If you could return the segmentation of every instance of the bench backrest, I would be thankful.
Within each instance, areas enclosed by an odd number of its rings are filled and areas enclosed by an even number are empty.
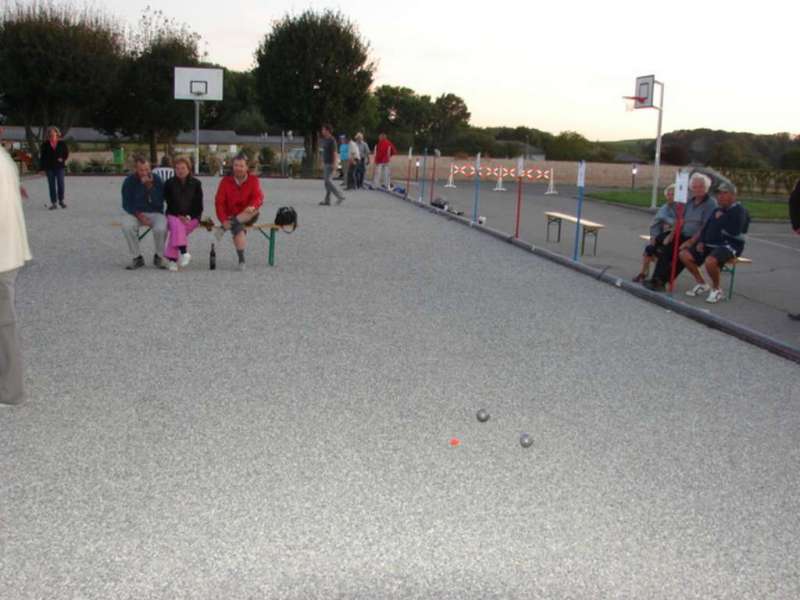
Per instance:
[[[162,181],[162,183],[166,183],[166,181],[174,176],[174,169],[170,167],[157,167],[152,169],[153,174],[157,174]]]

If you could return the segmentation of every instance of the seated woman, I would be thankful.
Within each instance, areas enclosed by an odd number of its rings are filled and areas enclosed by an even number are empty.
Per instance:
[[[163,255],[168,259],[168,270],[177,271],[179,267],[187,267],[191,259],[187,247],[187,237],[198,226],[203,210],[203,195],[201,182],[191,175],[191,163],[189,159],[183,156],[179,156],[174,161],[175,176],[169,179],[164,186],[164,195],[166,203],[168,238]]]
[[[639,284],[648,278],[650,264],[656,261],[663,251],[665,246],[671,242],[673,229],[677,216],[674,205],[674,184],[670,184],[664,191],[666,203],[660,207],[653,220],[650,227],[650,240],[644,251],[641,272],[632,279]]]

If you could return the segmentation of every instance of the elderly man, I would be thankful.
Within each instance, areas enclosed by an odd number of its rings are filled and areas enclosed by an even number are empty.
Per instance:
[[[716,202],[708,193],[711,182],[706,175],[697,173],[692,176],[689,186],[692,198],[685,206],[678,249],[684,249],[694,246],[698,241],[703,226],[717,206]],[[663,252],[657,261],[652,279],[644,282],[644,286],[654,291],[664,291],[666,283],[670,280],[672,265],[674,239],[669,239],[668,243],[664,244]],[[679,275],[683,268],[683,264],[679,260],[676,265],[675,278]]]
[[[697,284],[685,293],[690,296],[696,296],[709,292],[706,303],[718,303],[724,296],[720,286],[720,270],[730,260],[741,255],[745,241],[744,234],[747,228],[748,218],[746,210],[736,199],[736,188],[732,183],[722,182],[718,188],[717,199],[718,205],[702,228],[696,245],[682,249],[679,256],[682,263],[691,272]],[[704,262],[711,281],[711,288],[707,285],[699,269]]]
[[[359,161],[356,170],[356,188],[361,189],[363,186],[367,165],[369,164],[370,149],[368,144],[364,140],[364,135],[360,132],[355,137],[359,152]]]
[[[15,297],[15,280],[17,271],[31,258],[20,197],[27,195],[19,183],[17,166],[4,148],[0,145],[0,404],[20,404],[24,399],[22,360],[16,328]]]
[[[146,265],[140,249],[139,238],[139,229],[143,226],[151,229],[155,250],[153,264],[156,268],[167,269],[161,254],[164,250],[167,230],[167,222],[164,212],[164,183],[157,174],[152,173],[150,163],[142,157],[136,157],[134,163],[135,171],[125,179],[122,188],[122,207],[125,212],[123,219],[123,232],[132,256],[132,263],[125,268],[133,271]]]
[[[215,198],[215,205],[217,216],[225,231],[230,231],[233,238],[233,243],[238,256],[238,267],[240,271],[245,271],[246,227],[255,223],[259,215],[259,209],[262,205],[264,197],[258,178],[249,174],[247,156],[240,154],[232,160],[232,174],[221,179]]]

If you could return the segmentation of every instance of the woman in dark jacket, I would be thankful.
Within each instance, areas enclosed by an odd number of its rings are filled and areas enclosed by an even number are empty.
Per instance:
[[[64,175],[66,162],[70,152],[65,142],[60,139],[61,135],[58,127],[52,126],[47,129],[48,140],[41,145],[40,158],[40,167],[45,171],[48,181],[51,205],[50,210],[57,209],[57,201],[63,209],[67,207],[64,201]]]
[[[166,182],[164,187],[168,232],[168,238],[164,252],[164,256],[168,259],[168,270],[177,271],[179,267],[187,267],[191,259],[187,247],[187,237],[199,224],[203,210],[203,195],[201,182],[191,175],[191,163],[188,158],[181,156],[175,159],[174,163],[175,175]]]

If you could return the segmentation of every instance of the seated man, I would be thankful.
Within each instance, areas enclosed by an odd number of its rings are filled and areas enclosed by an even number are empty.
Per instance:
[[[671,234],[677,218],[674,203],[674,195],[675,185],[671,184],[663,191],[667,202],[660,207],[651,224],[649,232],[650,236],[649,243],[645,248],[640,273],[633,278],[634,282],[644,282],[648,276],[650,264],[658,259],[663,252],[664,246],[670,244],[673,236]]]
[[[151,172],[150,163],[142,157],[137,157],[134,162],[136,171],[125,179],[122,188],[122,207],[126,214],[123,216],[122,230],[132,256],[132,263],[125,268],[133,270],[143,267],[145,263],[139,246],[139,228],[143,226],[151,228],[155,249],[153,263],[155,267],[165,269],[166,265],[161,256],[165,246],[167,223],[164,213],[163,183],[159,177]]]
[[[720,288],[720,270],[731,259],[740,256],[744,246],[744,233],[747,227],[747,213],[743,206],[736,200],[736,187],[729,183],[720,183],[717,196],[718,207],[712,214],[702,229],[699,240],[694,246],[682,250],[679,255],[681,261],[694,277],[697,283],[692,289],[686,292],[690,297],[709,292],[706,302],[717,303],[725,296]],[[704,262],[712,283],[711,288],[707,285],[699,269]]]
[[[264,198],[258,178],[249,174],[248,169],[247,157],[240,154],[233,159],[232,166],[232,174],[222,178],[217,191],[215,201],[216,212],[224,230],[230,230],[233,237],[233,242],[237,252],[239,263],[239,270],[245,270],[246,226],[254,224],[259,216],[258,210],[261,206]]]

